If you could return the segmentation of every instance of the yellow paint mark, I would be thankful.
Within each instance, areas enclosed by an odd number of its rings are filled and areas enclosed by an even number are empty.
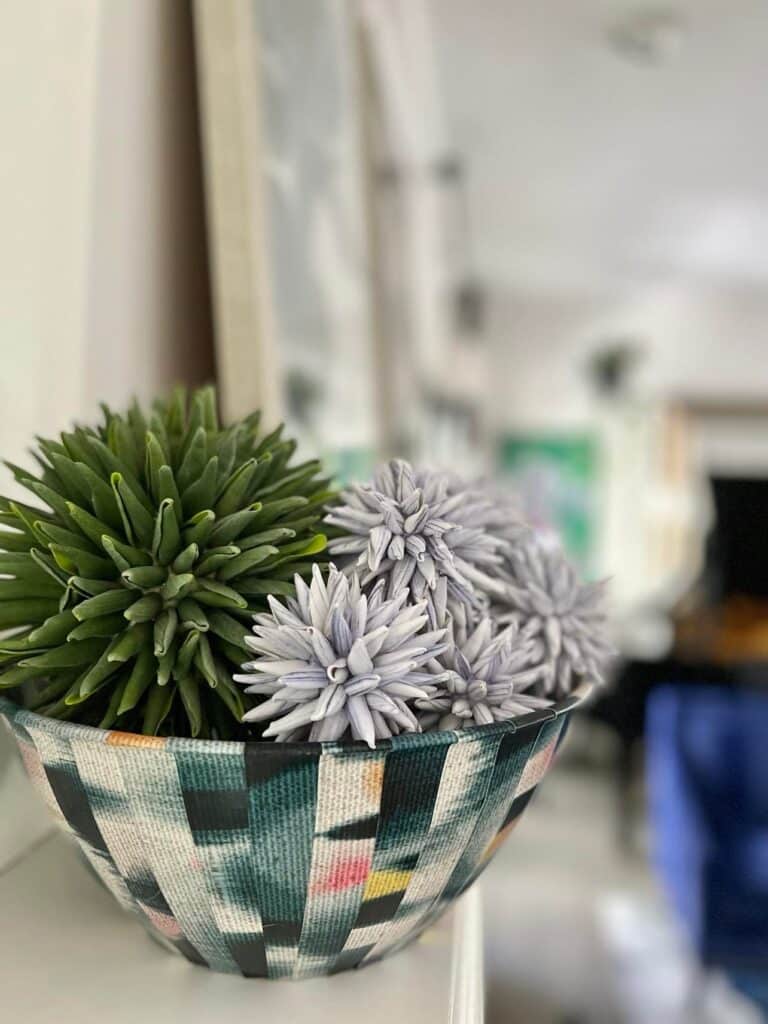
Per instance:
[[[396,892],[405,890],[412,875],[411,871],[382,870],[373,872],[367,878],[362,900],[378,898]]]

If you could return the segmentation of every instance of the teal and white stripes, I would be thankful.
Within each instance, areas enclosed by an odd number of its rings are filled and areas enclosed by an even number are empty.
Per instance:
[[[374,751],[360,745],[327,744],[221,743],[179,739],[155,739],[54,722],[0,700],[0,712],[11,724],[30,776],[65,829],[74,836],[107,889],[169,947],[214,970],[248,976],[304,978],[355,967],[393,953],[419,934],[477,876],[519,816],[552,759],[566,715],[576,701],[511,722],[459,732],[397,736]]]

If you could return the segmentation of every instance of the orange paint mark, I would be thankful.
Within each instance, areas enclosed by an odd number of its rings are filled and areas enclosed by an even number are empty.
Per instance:
[[[157,748],[164,747],[166,743],[166,738],[162,737],[148,736],[118,731],[109,731],[105,743],[110,745],[130,747],[153,748]]]
[[[384,771],[384,760],[377,760],[365,766],[362,776],[362,784],[365,791],[373,800],[377,800],[382,790]]]

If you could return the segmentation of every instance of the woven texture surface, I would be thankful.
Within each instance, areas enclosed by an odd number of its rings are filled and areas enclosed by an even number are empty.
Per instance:
[[[269,978],[312,977],[364,965],[400,949],[424,930],[479,874],[516,823],[551,761],[574,698],[552,711],[533,714],[518,722],[457,732],[397,737],[379,749],[330,744],[220,743],[178,739],[156,739],[92,729],[46,719],[0,700],[0,712],[16,738],[28,773],[62,827],[74,836],[95,872],[124,908],[134,913],[157,938],[192,961],[222,972]]]

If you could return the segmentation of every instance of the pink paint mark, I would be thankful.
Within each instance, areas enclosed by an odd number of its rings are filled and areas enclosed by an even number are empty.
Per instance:
[[[137,904],[141,910],[146,916],[153,927],[168,939],[177,939],[181,937],[182,933],[180,927],[174,918],[156,910],[137,900]]]
[[[370,871],[371,863],[371,857],[364,855],[341,860],[332,865],[327,874],[313,883],[310,890],[312,894],[339,892],[365,882]]]

